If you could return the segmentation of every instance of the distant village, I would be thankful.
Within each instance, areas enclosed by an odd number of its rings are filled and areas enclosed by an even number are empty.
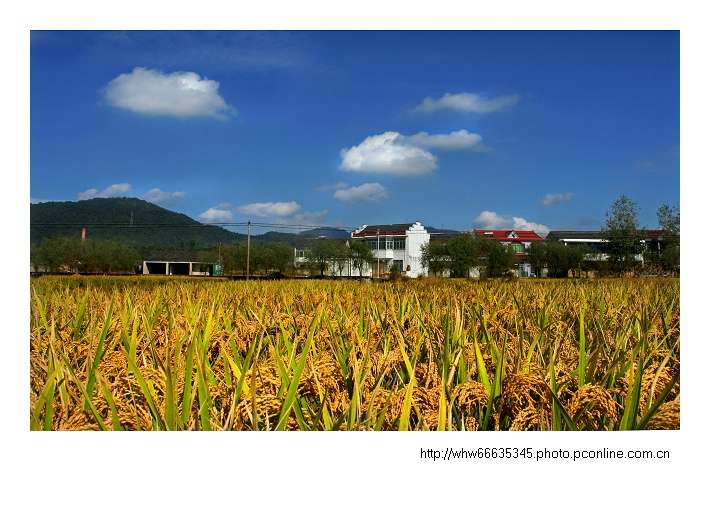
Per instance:
[[[438,232],[416,221],[412,224],[364,225],[351,233],[349,238],[310,237],[300,239],[293,250],[292,264],[294,276],[383,279],[398,277],[416,278],[429,275],[480,278],[484,276],[508,276],[522,278],[550,277],[549,257],[542,256],[543,261],[533,252],[537,249],[545,251],[547,243],[566,248],[577,256],[576,263],[565,264],[563,275],[558,272],[553,276],[595,276],[605,269],[601,264],[610,260],[606,252],[607,242],[601,232],[552,231],[544,238],[531,230],[476,230],[460,233],[449,231]],[[140,274],[147,275],[223,276],[235,272],[224,269],[224,260],[206,262],[195,251],[155,251],[145,258],[140,268]],[[660,230],[649,230],[639,234],[634,267],[625,273],[663,274],[660,259],[663,238]],[[498,275],[492,273],[490,253],[475,250],[475,240],[495,242],[505,253],[507,260]],[[455,260],[445,246],[462,237],[471,241],[472,259],[456,272]],[[258,272],[252,269],[252,276],[268,276],[269,270]],[[246,273],[242,263],[240,274]],[[442,251],[434,254],[435,247]]]

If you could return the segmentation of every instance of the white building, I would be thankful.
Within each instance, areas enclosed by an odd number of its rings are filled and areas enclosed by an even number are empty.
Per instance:
[[[376,260],[373,264],[367,265],[363,268],[363,276],[382,277],[387,276],[391,267],[396,267],[410,277],[415,277],[428,274],[421,261],[422,252],[420,247],[430,241],[430,234],[418,221],[413,224],[364,225],[351,234],[353,241],[365,241],[373,251]]]
[[[294,250],[294,267],[302,272],[308,270],[309,264],[308,256],[309,250],[316,242],[328,242],[333,244],[336,249],[340,249],[338,256],[334,256],[324,264],[324,275],[335,277],[350,277],[356,275],[351,259],[345,258],[349,252],[349,241],[345,238],[329,238],[325,236],[310,238],[301,238],[296,244]]]

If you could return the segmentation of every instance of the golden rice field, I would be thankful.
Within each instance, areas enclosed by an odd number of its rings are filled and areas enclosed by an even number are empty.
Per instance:
[[[634,279],[485,281],[429,280],[375,284],[352,281],[287,280],[238,282],[219,279],[108,277],[44,277],[30,280],[30,426],[32,430],[563,430],[680,429],[680,282],[676,279]]]

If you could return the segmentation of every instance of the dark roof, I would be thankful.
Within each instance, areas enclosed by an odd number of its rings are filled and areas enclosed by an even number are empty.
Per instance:
[[[371,225],[367,225],[353,232],[353,237],[360,237],[370,235],[376,235],[379,230],[380,235],[405,235],[406,232],[413,224],[408,223],[406,224]]]
[[[461,231],[450,229],[437,228],[432,226],[425,226],[425,228],[429,234],[444,234],[452,236],[464,232],[468,231]]]
[[[435,242],[446,243],[452,239],[455,236],[461,233],[434,233],[430,235],[430,242]]]
[[[197,263],[203,261],[211,261],[206,259],[207,257],[202,253],[195,251],[152,251],[145,259],[145,261],[166,262],[188,262]]]

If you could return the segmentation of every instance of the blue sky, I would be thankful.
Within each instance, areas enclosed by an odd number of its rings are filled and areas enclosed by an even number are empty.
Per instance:
[[[204,222],[281,224],[296,227],[321,225],[353,228],[365,224],[415,222],[457,230],[473,229],[599,230],[612,203],[623,194],[638,202],[640,224],[657,228],[656,210],[663,204],[680,204],[680,31],[274,31],[268,32],[32,31],[30,45],[30,201],[72,201],[94,197],[135,196]]]

